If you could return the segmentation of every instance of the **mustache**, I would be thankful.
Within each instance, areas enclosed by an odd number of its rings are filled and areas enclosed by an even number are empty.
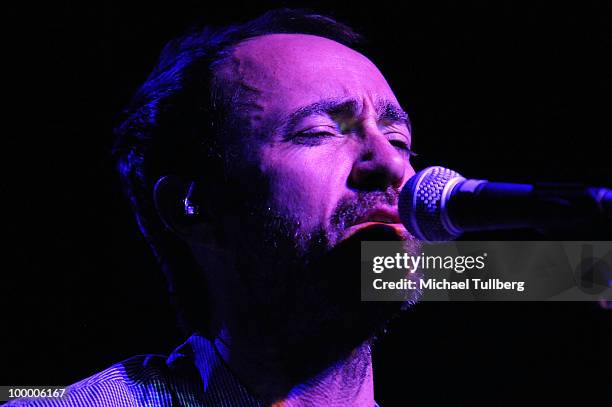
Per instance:
[[[398,206],[400,192],[399,188],[389,187],[383,191],[373,191],[359,192],[354,196],[342,198],[338,203],[330,218],[330,222],[333,227],[338,230],[342,230],[367,214],[371,210],[380,206]]]

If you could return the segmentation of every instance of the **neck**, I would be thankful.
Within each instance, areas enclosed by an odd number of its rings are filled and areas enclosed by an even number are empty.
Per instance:
[[[373,406],[374,402],[371,352],[369,342],[363,343],[346,356],[300,379],[294,367],[288,366],[287,355],[283,356],[269,348],[264,350],[246,349],[237,346],[237,342],[222,334],[215,341],[215,346],[225,362],[242,383],[263,401],[264,405],[277,407],[346,405]]]
[[[213,317],[210,324],[215,346],[218,352],[231,371],[249,391],[267,406],[327,406],[332,405],[353,406],[374,406],[372,363],[369,339],[363,342],[350,331],[341,328],[342,324],[325,325],[326,336],[313,333],[311,324],[314,320],[315,310],[296,327],[296,320],[305,315],[302,307],[310,309],[298,301],[287,306],[298,317],[294,318],[284,315],[282,305],[274,304],[261,305],[261,299],[252,300],[252,292],[239,278],[242,274],[230,271],[236,269],[235,256],[224,256],[201,249],[194,252],[203,255],[198,258],[201,265],[212,270],[225,270],[218,273],[206,273],[207,286],[218,288],[211,291],[210,306]],[[336,338],[330,342],[326,337]]]

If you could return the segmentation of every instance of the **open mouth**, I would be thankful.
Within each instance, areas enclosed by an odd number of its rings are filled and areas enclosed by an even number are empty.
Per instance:
[[[395,233],[399,239],[404,239],[407,233],[407,232],[404,226],[401,222],[397,211],[390,207],[379,208],[369,211],[350,226],[345,231],[343,238],[347,239],[359,232],[374,228],[378,229],[385,228]]]

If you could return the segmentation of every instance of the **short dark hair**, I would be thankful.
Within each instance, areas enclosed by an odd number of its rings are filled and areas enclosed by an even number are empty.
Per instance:
[[[136,93],[115,130],[116,140],[113,152],[119,170],[123,188],[141,230],[162,268],[168,283],[170,298],[177,310],[179,327],[187,334],[198,331],[206,335],[208,318],[205,312],[207,308],[201,290],[205,287],[202,274],[186,245],[164,227],[156,212],[153,200],[154,185],[160,177],[167,175],[183,176],[193,180],[203,170],[215,174],[222,170],[223,154],[219,141],[224,118],[232,109],[221,97],[214,80],[214,67],[233,51],[236,45],[247,39],[269,34],[292,33],[309,34],[327,38],[348,46],[359,44],[360,36],[347,26],[329,17],[303,10],[277,9],[268,12],[255,19],[242,24],[219,28],[197,24],[165,46],[153,71]]]

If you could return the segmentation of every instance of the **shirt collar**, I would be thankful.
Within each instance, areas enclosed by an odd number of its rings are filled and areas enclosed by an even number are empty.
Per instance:
[[[192,370],[195,365],[197,372],[190,373],[199,375],[198,381],[201,381],[203,398],[203,405],[228,405],[242,407],[262,406],[262,403],[247,390],[232,373],[218,354],[212,342],[198,334],[194,334],[183,344],[174,351],[168,358],[166,364],[174,371],[187,369]]]

